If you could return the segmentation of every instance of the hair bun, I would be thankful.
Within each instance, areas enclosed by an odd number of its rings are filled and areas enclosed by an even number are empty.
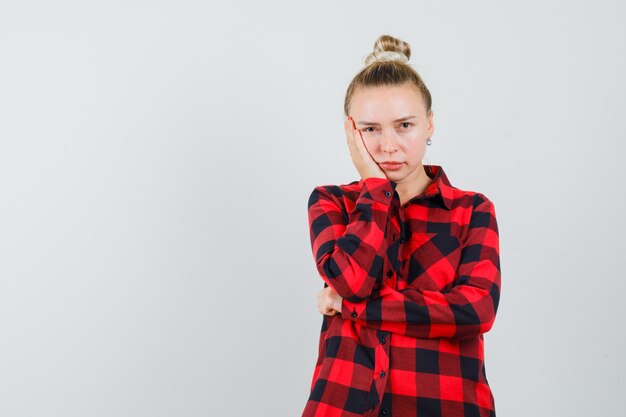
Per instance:
[[[365,65],[367,66],[378,61],[394,61],[402,63],[407,63],[411,53],[409,44],[397,38],[387,35],[381,35],[374,44],[373,52],[368,55],[365,60]]]

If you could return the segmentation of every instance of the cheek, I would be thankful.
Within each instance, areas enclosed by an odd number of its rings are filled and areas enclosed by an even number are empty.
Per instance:
[[[422,159],[425,153],[425,141],[421,137],[415,136],[410,139],[403,142],[401,149],[404,151],[408,158],[417,161]]]
[[[422,138],[425,132],[423,132],[420,130],[416,128],[415,128],[410,131],[406,132],[405,133],[402,137],[405,141],[410,142],[412,143],[417,142]]]
[[[407,133],[400,138],[398,143],[401,148],[407,152],[412,154],[418,152],[420,147],[422,143],[422,137],[416,132]]]

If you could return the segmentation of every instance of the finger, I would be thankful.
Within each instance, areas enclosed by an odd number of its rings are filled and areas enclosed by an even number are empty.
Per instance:
[[[362,159],[366,159],[370,157],[371,157],[368,150],[367,149],[364,144],[360,131],[356,130],[354,130],[352,134],[353,134],[353,146],[354,152],[356,152]]]
[[[356,148],[363,149],[367,150],[362,136],[362,132],[358,129],[354,129],[353,132],[355,144]]]
[[[346,120],[344,124],[344,127],[346,136],[346,140],[349,146],[351,146],[351,143],[350,143],[354,133],[353,132],[354,130],[352,126],[351,127],[351,122],[348,120]]]
[[[367,148],[367,147],[362,136],[362,132],[360,130],[356,130],[355,133],[355,146],[363,156],[365,158],[371,159],[375,164],[375,160]]]
[[[349,120],[351,124],[352,129],[356,130],[356,126],[354,120],[351,116],[347,116],[349,117]]]
[[[344,125],[346,132],[348,138],[354,137],[354,131],[358,130],[355,125],[354,121],[349,115],[348,117],[345,121]]]
[[[346,130],[346,138],[347,142],[351,155],[358,156],[360,151],[357,146],[356,139],[356,130],[352,129],[352,127],[348,127]]]

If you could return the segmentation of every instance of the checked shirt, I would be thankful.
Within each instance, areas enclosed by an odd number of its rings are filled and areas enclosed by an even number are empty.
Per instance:
[[[316,186],[307,202],[312,252],[325,287],[330,286],[343,298],[341,312],[332,316],[323,315],[317,360],[302,417],[346,417],[369,416],[420,417],[495,417],[494,399],[487,380],[484,363],[483,334],[491,329],[495,319],[500,293],[499,239],[494,204],[482,193],[462,190],[452,186],[440,165],[423,165],[431,181],[422,194],[401,205],[395,182],[384,178],[369,178],[343,185]]]

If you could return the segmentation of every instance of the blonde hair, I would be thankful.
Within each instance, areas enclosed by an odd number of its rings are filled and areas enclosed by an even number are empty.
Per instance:
[[[431,94],[418,73],[408,63],[411,53],[409,43],[388,35],[381,35],[376,41],[372,52],[365,58],[365,66],[352,80],[347,90],[344,103],[344,114],[348,116],[352,97],[357,89],[361,87],[368,87],[398,85],[409,83],[417,88],[420,93],[426,108],[427,114],[431,112],[432,102]]]

